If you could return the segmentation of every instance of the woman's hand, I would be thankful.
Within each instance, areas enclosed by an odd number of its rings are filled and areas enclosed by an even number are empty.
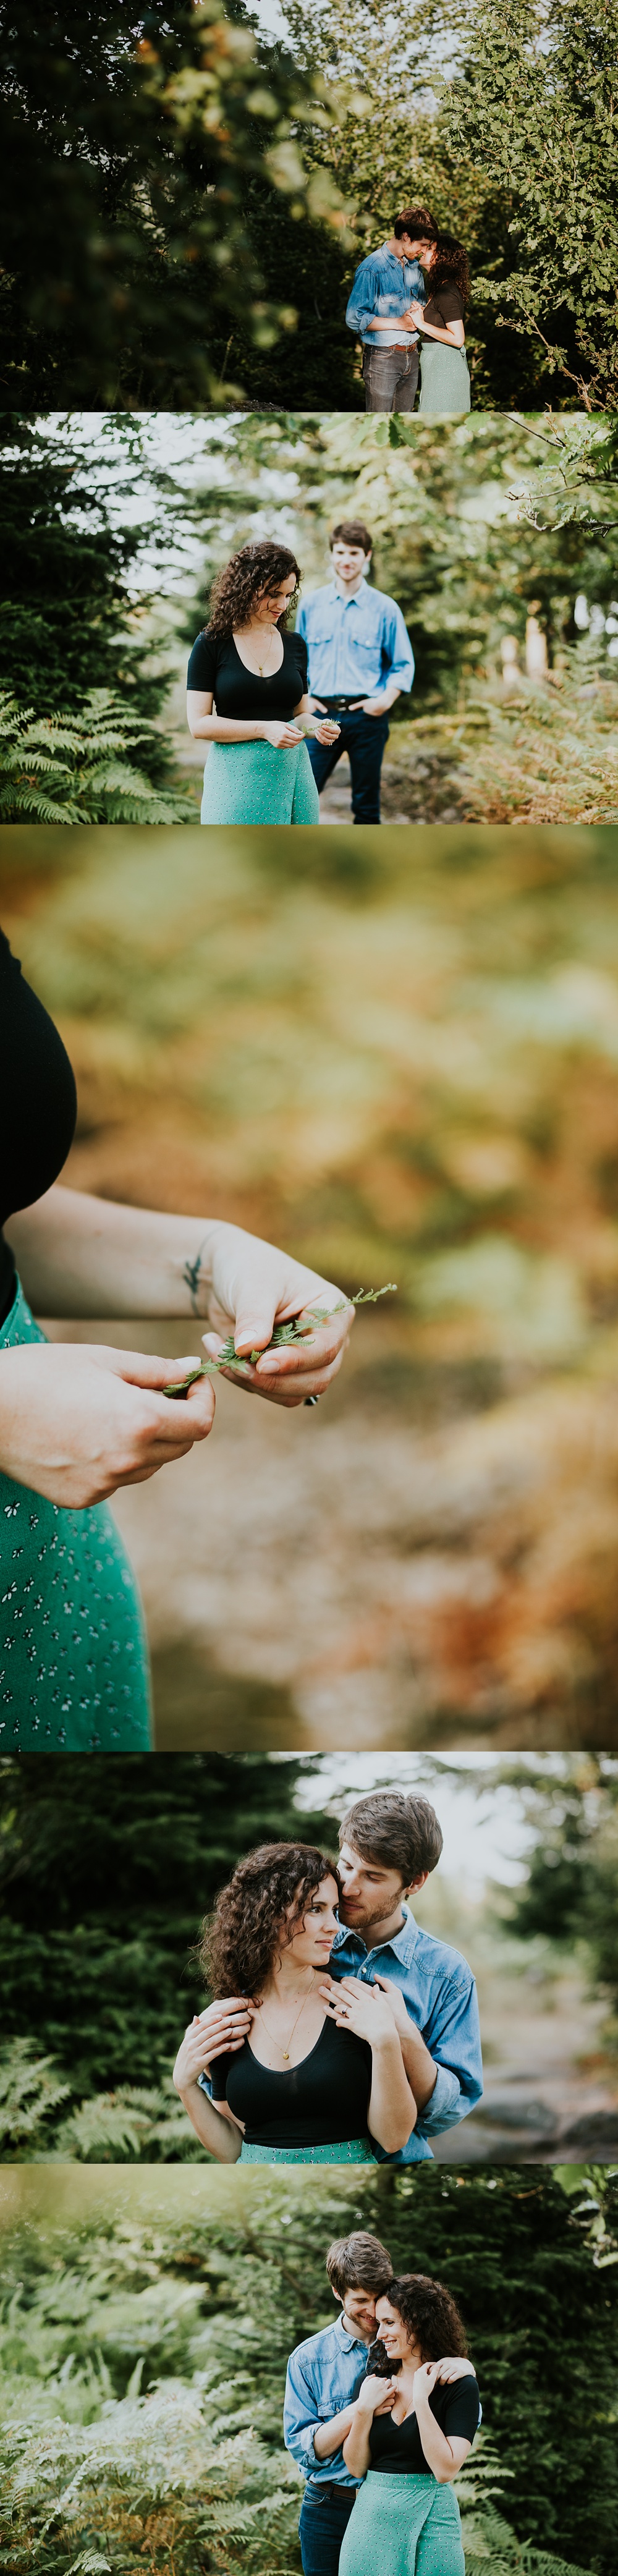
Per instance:
[[[413,2395],[414,2409],[418,2412],[418,2407],[428,2403],[430,2395],[440,2376],[441,2363],[433,2361],[422,2364],[414,2373],[413,2384]]]
[[[173,2083],[180,2094],[196,2082],[200,2074],[210,2072],[211,2064],[220,2056],[239,2051],[251,2027],[254,2009],[248,1998],[234,1997],[216,2001],[201,2014],[195,2016],[185,2032],[173,2069]]]
[[[395,2380],[387,2380],[375,2373],[366,2377],[362,2383],[355,2403],[360,2417],[371,2423],[375,2415],[390,2413],[397,2394],[397,2384]]]
[[[260,737],[271,744],[275,749],[295,747],[304,739],[302,728],[292,720],[287,722],[276,720],[268,720],[260,725]]]
[[[183,1379],[195,1358],[173,1360],[95,1345],[23,1344],[0,1352],[0,1468],[10,1478],[63,1507],[79,1509],[98,1503],[122,1486],[147,1480],[208,1436],[214,1416],[214,1391],[210,1380],[197,1380],[183,1405],[169,1401],[160,1390],[175,1377]]]
[[[262,1240],[224,1223],[214,1228],[208,1247],[210,1331],[202,1336],[209,1357],[217,1357],[223,1342],[233,1333],[236,1351],[244,1362],[242,1374],[235,1368],[222,1371],[235,1383],[290,1409],[301,1404],[309,1394],[322,1395],[338,1373],[349,1338],[355,1311],[334,1285]],[[307,1341],[268,1351],[274,1325],[316,1310],[326,1312],[325,1325],[308,1325]],[[245,1355],[256,1349],[264,1355],[253,1365]]]
[[[339,736],[341,729],[340,725],[332,719],[325,717],[316,722],[314,729],[314,739],[324,746],[329,748]]]
[[[392,2042],[393,2036],[400,2038],[389,1998],[375,1985],[348,1975],[339,1981],[330,1979],[320,1987],[320,1994],[325,2000],[327,2014],[338,2027],[349,2030],[374,2047],[385,2041]]]
[[[417,300],[413,300],[403,318],[407,322],[411,322],[416,328],[423,323],[424,305]]]

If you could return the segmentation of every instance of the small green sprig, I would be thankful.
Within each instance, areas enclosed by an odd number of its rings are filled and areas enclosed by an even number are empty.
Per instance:
[[[284,1348],[311,1340],[314,1328],[321,1328],[333,1314],[343,1311],[346,1305],[357,1307],[364,1304],[377,1302],[384,1294],[396,1292],[396,1283],[389,1282],[378,1290],[358,1290],[353,1297],[340,1299],[334,1308],[307,1310],[303,1321],[293,1318],[274,1327],[268,1350]],[[254,1366],[265,1355],[263,1350],[255,1350],[241,1357],[236,1353],[234,1339],[232,1334],[225,1342],[216,1359],[198,1363],[182,1380],[168,1384],[161,1390],[165,1396],[177,1400],[185,1398],[191,1386],[205,1375],[212,1375],[224,1370],[235,1369],[240,1372],[249,1364]]]

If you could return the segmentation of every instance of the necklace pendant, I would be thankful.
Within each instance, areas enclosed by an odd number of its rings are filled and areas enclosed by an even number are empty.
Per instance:
[[[289,2059],[289,2049],[285,2049],[282,2053],[284,2061],[286,2063]]]

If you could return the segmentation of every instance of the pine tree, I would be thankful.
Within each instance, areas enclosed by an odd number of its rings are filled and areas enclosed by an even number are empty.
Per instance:
[[[41,0],[37,10],[6,0],[0,24],[0,216],[4,245],[1,381],[7,398],[34,407],[89,405],[172,408],[216,398],[227,344],[238,320],[258,347],[269,348],[295,320],[294,297],[283,278],[275,301],[266,301],[246,210],[252,182],[264,183],[273,206],[284,199],[302,222],[342,224],[343,211],[329,177],[312,189],[305,177],[295,135],[324,112],[321,83],[301,77],[283,48],[261,43],[240,1],[227,15],[219,0],[150,0],[137,25],[120,0],[94,7],[93,0]]]
[[[122,2084],[155,2084],[175,2055],[183,2027],[204,2000],[201,1978],[189,1958],[202,1918],[242,1852],[263,1839],[325,1837],[328,1850],[337,1842],[332,1816],[299,1812],[293,1793],[304,1768],[299,1760],[181,1754],[108,1758],[102,1770],[85,1757],[0,1762],[0,2012],[6,2036],[31,2031],[36,1995],[36,2045],[54,2057],[56,2077],[70,2076],[73,2097]]]

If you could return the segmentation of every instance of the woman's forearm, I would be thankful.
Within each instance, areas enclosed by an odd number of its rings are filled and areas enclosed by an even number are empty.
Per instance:
[[[392,2038],[372,2043],[372,2080],[368,2111],[369,2132],[388,2153],[396,2153],[405,2145],[416,2124],[417,2107],[405,2073],[398,2034],[394,2032]]]
[[[316,2428],[313,2439],[313,2447],[316,2459],[322,2460],[330,2457],[342,2447],[354,2421],[354,2404],[350,2405],[326,2423],[320,2423]]]
[[[240,742],[262,739],[265,725],[259,720],[240,720],[226,719],[214,713],[194,718],[189,728],[193,738],[197,740],[229,742]]]
[[[369,2437],[371,2420],[355,2406],[353,2421],[349,2434],[343,2444],[343,2454],[344,2460],[352,2475],[361,2478],[365,2476],[370,2466],[371,2457]]]
[[[464,344],[463,334],[460,340],[456,335],[456,331],[448,328],[441,329],[423,322],[420,326],[424,336],[430,336],[435,340],[457,348],[462,348]]]
[[[453,2452],[446,2436],[439,2425],[427,2398],[423,2396],[418,2398],[415,2408],[418,2430],[424,2457],[439,2482],[448,2482],[457,2472],[457,2464],[453,2456]]]
[[[218,1226],[217,1219],[177,1216],[104,1200],[57,1185],[35,1204],[9,1220],[8,1233],[28,1301],[37,1313],[50,1317],[207,1317],[211,1253]]]
[[[220,2112],[198,2084],[194,2083],[182,2089],[177,2087],[183,2106],[200,2141],[217,2160],[225,2163],[238,2161],[241,2153],[242,2143],[241,2133],[235,2123]]]

